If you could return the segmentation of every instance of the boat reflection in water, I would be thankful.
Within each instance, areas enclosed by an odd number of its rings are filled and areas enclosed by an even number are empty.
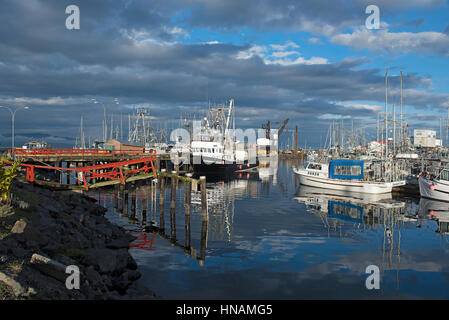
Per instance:
[[[437,222],[438,228],[436,232],[442,235],[449,235],[449,202],[434,200],[429,199],[421,197],[419,205],[419,210],[418,214],[421,216],[428,217]]]
[[[320,215],[324,220],[325,225],[329,226],[329,217],[335,227],[338,222],[333,219],[338,219],[340,223],[345,221],[349,222],[372,226],[380,224],[384,224],[392,218],[395,220],[407,220],[411,218],[404,215],[406,208],[406,203],[404,202],[393,200],[391,193],[377,194],[372,194],[348,192],[336,190],[329,190],[305,186],[300,186],[293,199],[306,204],[306,211]]]

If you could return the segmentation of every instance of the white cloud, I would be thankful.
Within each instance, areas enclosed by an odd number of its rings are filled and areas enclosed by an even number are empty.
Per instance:
[[[263,57],[262,53],[266,51],[266,47],[262,46],[255,45],[253,46],[247,50],[243,51],[239,51],[237,55],[236,56],[237,59],[248,59],[256,55]]]
[[[35,104],[40,105],[70,105],[77,104],[86,103],[87,99],[79,98],[69,98],[53,97],[46,99],[38,98],[20,97],[15,98],[8,98],[0,99],[0,104],[4,104],[25,105],[31,105]]]
[[[338,114],[325,113],[327,114],[324,114],[317,117],[320,119],[326,120],[339,119],[344,119],[353,118],[349,115],[347,115],[343,116]]]
[[[375,112],[377,112],[382,111],[383,107],[378,105],[373,105],[353,103],[344,102],[342,105],[343,107],[351,109],[366,110],[371,110]]]
[[[308,41],[309,43],[314,44],[322,44],[322,42],[320,38],[312,37],[313,38],[309,38]]]
[[[174,35],[178,35],[184,37],[188,37],[190,36],[188,32],[184,29],[179,27],[171,27],[173,28],[164,27],[164,30],[168,33]]]
[[[422,32],[418,33],[404,32],[389,32],[387,29],[374,31],[364,28],[360,28],[351,33],[337,34],[330,38],[332,42],[342,45],[345,45],[359,50],[364,49],[368,49],[372,51],[376,51],[399,52],[399,53],[410,52],[436,53],[445,55],[449,55],[449,35],[438,32]]]
[[[206,44],[212,45],[216,44],[218,44],[222,43],[216,40],[212,40],[214,41],[203,42],[201,43]]]
[[[278,58],[282,58],[290,55],[299,54],[297,55],[301,54],[297,51],[279,51],[272,53],[272,56]]]
[[[328,64],[328,59],[320,57],[312,57],[309,59],[299,56],[301,54],[297,51],[280,51],[270,52],[269,48],[265,46],[254,45],[249,49],[244,51],[240,51],[236,56],[237,59],[248,59],[254,56],[258,56],[263,60],[265,64],[270,65],[276,64],[285,66],[301,64],[311,65],[316,64]],[[288,42],[284,45],[275,45],[271,44],[270,47],[276,50],[284,50],[287,48],[294,46],[299,47],[299,46],[292,42]],[[292,55],[298,55],[297,59],[287,58]]]
[[[299,48],[299,45],[292,41],[286,41],[284,45],[270,44],[271,48],[275,50],[282,51],[288,48]]]
[[[288,58],[283,59],[271,60],[266,59],[264,60],[266,64],[277,64],[285,66],[301,64],[309,65],[322,64],[327,64],[328,62],[329,61],[325,58],[319,57],[311,57],[310,59],[306,59],[302,57],[298,57],[298,58],[293,60]]]

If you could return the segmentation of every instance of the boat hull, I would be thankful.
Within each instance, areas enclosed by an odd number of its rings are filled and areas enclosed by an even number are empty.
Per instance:
[[[420,193],[421,197],[442,201],[449,201],[449,184],[438,181],[428,179],[422,176],[421,175],[418,179]]]
[[[391,193],[393,187],[398,186],[405,184],[401,182],[396,183],[390,182],[376,182],[356,180],[349,180],[335,179],[320,177],[311,176],[307,174],[305,170],[294,169],[294,171],[299,177],[300,184],[313,187],[337,190],[350,192],[354,192],[374,194]]]
[[[230,164],[215,164],[217,163],[210,164],[203,163],[199,164],[193,164],[193,170],[196,175],[215,176],[220,176],[232,174],[239,171],[244,170],[250,169],[258,166],[255,164],[234,164],[236,163]]]

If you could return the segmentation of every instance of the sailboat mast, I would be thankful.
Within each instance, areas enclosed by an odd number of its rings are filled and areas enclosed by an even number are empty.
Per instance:
[[[400,72],[400,99],[401,109],[400,124],[401,122],[400,129],[400,135],[401,147],[402,147],[405,134],[404,132],[403,119],[403,94],[402,89],[403,91],[402,78],[402,69]]]
[[[396,153],[396,115],[395,110],[396,112],[395,105],[396,104],[393,104],[393,157]]]

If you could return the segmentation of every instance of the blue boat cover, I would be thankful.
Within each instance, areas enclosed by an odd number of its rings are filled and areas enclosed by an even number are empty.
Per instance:
[[[364,161],[362,160],[342,159],[338,159],[340,160],[332,160],[329,165],[329,178],[342,179],[351,180],[356,179],[363,180],[364,174]],[[335,168],[338,167],[360,167],[360,174],[356,175],[352,174],[335,174]]]
[[[337,218],[341,220],[349,221],[354,222],[363,223],[363,207],[349,203],[333,201],[334,200],[329,200],[328,205],[328,211],[329,217],[333,218]],[[350,214],[351,211],[352,217]],[[353,215],[356,214],[356,216]]]

